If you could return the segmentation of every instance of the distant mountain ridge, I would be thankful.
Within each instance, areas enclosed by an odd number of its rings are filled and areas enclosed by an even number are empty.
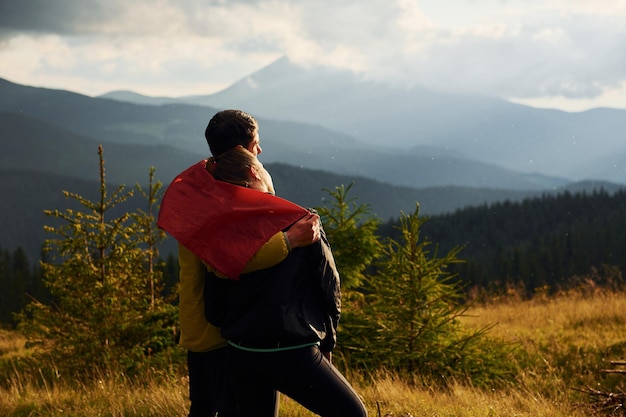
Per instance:
[[[125,184],[131,187],[138,183],[147,183],[149,167],[156,166],[156,178],[167,185],[178,173],[203,158],[161,145],[155,146],[99,142],[36,119],[14,114],[0,113],[0,137],[12,139],[0,141],[0,170],[7,172],[21,171],[37,173],[43,177],[56,177],[90,182],[98,180],[98,163],[97,148],[100,143],[103,147],[107,182],[111,184]],[[374,212],[382,218],[398,217],[400,210],[412,210],[416,202],[420,203],[425,214],[431,214],[453,210],[461,207],[506,199],[516,200],[538,192],[486,189],[463,187],[435,187],[420,189],[392,185],[360,176],[344,176],[326,171],[313,170],[281,163],[267,163],[279,194],[302,205],[313,206],[321,205],[326,194],[323,189],[354,183],[353,194],[362,202],[372,205]],[[41,140],[46,137],[54,138],[54,140]]]
[[[626,183],[626,141],[622,140],[626,127],[626,110],[598,109],[577,113],[537,109],[489,97],[437,93],[423,88],[399,89],[365,80],[349,72],[320,68],[305,68],[297,66],[284,57],[213,95],[180,97],[179,102],[223,108],[242,108],[261,117],[315,124],[343,133],[380,148],[413,149],[419,150],[425,146],[439,148],[441,156],[462,155],[464,159],[496,165],[515,171],[565,178],[572,180],[595,179]],[[172,103],[171,99],[157,98],[156,103]]]
[[[279,162],[316,170],[324,170],[347,176],[361,176],[395,185],[416,188],[439,186],[483,187],[497,189],[530,190],[552,189],[569,183],[568,179],[536,174],[521,173],[497,165],[477,161],[431,146],[402,149],[370,145],[355,138],[317,125],[259,118],[264,153],[261,158],[266,163]],[[65,91],[22,86],[0,79],[0,111],[38,119],[93,140],[128,145],[159,146],[170,147],[200,157],[206,156],[208,150],[203,135],[207,121],[218,109],[181,103],[154,106],[142,105],[101,98],[93,98]]]

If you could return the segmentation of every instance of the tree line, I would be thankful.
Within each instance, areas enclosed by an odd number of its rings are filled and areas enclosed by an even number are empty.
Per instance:
[[[432,242],[444,253],[459,244],[462,248],[459,257],[466,261],[460,264],[454,264],[453,268],[467,288],[492,293],[514,288],[521,290],[526,296],[530,296],[539,290],[552,292],[580,285],[582,280],[592,279],[596,285],[611,286],[620,286],[624,284],[623,277],[626,270],[626,189],[611,193],[601,189],[592,192],[564,193],[530,198],[520,202],[505,202],[461,209],[449,214],[433,216],[426,221],[422,228],[423,237]],[[397,235],[397,222],[391,221],[381,227],[381,233],[390,236]]]
[[[52,298],[43,280],[43,273],[38,262],[32,265],[23,249],[19,247],[13,250],[0,247],[0,327],[14,328],[16,324],[15,314],[21,311],[32,299],[47,304],[51,302]],[[173,292],[178,280],[178,263],[174,255],[170,254],[164,259],[158,261],[156,267],[163,276],[165,289],[169,293]]]
[[[521,288],[530,296],[538,290],[548,288],[554,291],[580,284],[580,277],[592,277],[598,285],[621,285],[626,268],[626,190],[609,193],[603,190],[591,192],[564,193],[527,199],[521,202],[504,202],[460,209],[452,213],[428,217],[421,227],[421,234],[444,254],[456,246],[463,247],[458,256],[465,261],[451,266],[461,281],[470,289],[491,293],[503,291],[510,287]],[[31,265],[23,249],[0,248],[0,324],[11,327],[15,325],[13,314],[19,312],[33,298],[46,302],[51,299],[42,281],[42,273],[38,264]],[[177,259],[171,254],[156,264],[162,273],[166,288],[172,291],[177,281]],[[377,234],[388,237],[399,237],[399,220],[391,220],[378,227]],[[355,260],[355,255],[345,258]]]

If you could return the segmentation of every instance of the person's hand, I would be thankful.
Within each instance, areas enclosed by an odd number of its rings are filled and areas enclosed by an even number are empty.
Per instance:
[[[287,237],[291,248],[303,247],[314,243],[320,240],[320,218],[318,214],[313,213],[309,213],[293,224],[286,232]]]

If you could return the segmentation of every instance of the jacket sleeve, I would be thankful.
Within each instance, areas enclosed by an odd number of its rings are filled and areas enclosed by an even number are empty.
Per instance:
[[[182,347],[195,352],[203,352],[215,349],[226,345],[226,340],[221,337],[220,330],[205,319],[205,305],[203,296],[206,268],[200,260],[182,245],[178,244],[178,259],[180,267],[179,278],[180,282],[179,291],[179,323],[181,332],[180,343]]]
[[[340,278],[337,270],[332,252],[323,229],[321,232],[322,236],[321,241],[322,255],[320,265],[321,287],[324,298],[324,303],[326,307],[325,312],[326,337],[321,341],[320,350],[323,352],[329,352],[333,350],[336,345],[337,337],[337,328],[340,317],[341,309],[341,299]]]
[[[289,249],[287,244],[285,234],[281,231],[272,236],[253,256],[248,262],[244,268],[242,274],[269,268],[283,261],[289,253]]]

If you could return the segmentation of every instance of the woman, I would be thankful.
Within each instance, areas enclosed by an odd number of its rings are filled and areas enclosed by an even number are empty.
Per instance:
[[[330,362],[330,354],[336,343],[336,331],[340,313],[340,282],[328,241],[322,230],[322,239],[317,243],[306,247],[293,249],[284,261],[270,268],[242,275],[239,280],[222,280],[213,275],[207,282],[205,296],[208,320],[221,327],[221,333],[232,347],[227,354],[229,376],[239,405],[238,412],[239,417],[260,416],[273,416],[276,412],[274,398],[267,391],[282,392],[320,416],[364,417],[368,414],[358,395],[342,375]],[[215,178],[266,193],[273,193],[274,188],[271,177],[253,154],[240,146],[212,161],[211,171]]]

